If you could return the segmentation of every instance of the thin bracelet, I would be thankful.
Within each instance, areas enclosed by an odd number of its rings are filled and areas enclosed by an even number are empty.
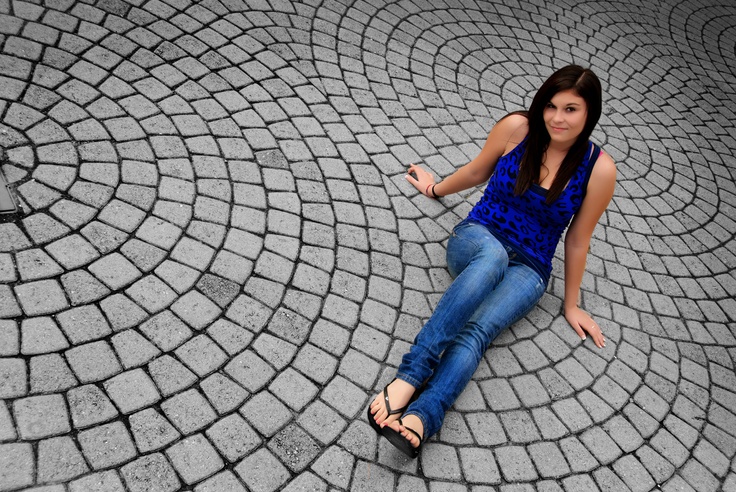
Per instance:
[[[433,187],[433,184],[430,184],[426,187],[425,192],[425,196],[430,196],[429,194],[429,190],[432,185]]]
[[[435,191],[435,188],[436,184],[433,184],[431,187],[431,192],[434,198],[437,199],[441,198],[441,196],[438,196]]]

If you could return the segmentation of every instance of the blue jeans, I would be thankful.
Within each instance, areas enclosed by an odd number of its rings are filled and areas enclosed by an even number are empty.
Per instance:
[[[447,252],[448,269],[454,279],[440,300],[431,317],[417,335],[409,352],[403,357],[397,373],[398,378],[418,388],[427,382],[421,394],[408,408],[405,415],[414,414],[422,421],[426,439],[438,431],[442,424],[445,414],[469,382],[488,346],[499,333],[527,314],[537,303],[546,289],[546,283],[534,269],[515,260],[515,254],[512,249],[504,247],[485,226],[473,221],[465,220],[455,227],[448,241]]]

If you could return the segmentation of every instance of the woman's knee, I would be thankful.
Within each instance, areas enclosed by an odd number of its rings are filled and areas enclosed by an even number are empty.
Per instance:
[[[480,274],[486,274],[490,279],[497,278],[502,278],[504,272],[508,265],[509,260],[507,251],[499,241],[483,226],[479,224],[471,223],[453,231],[448,244],[447,255],[447,263],[451,274],[454,278],[467,268],[472,266]]]

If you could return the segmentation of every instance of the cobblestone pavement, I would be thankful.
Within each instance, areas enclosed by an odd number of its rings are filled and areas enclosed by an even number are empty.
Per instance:
[[[736,491],[736,185],[736,5],[727,0],[680,1],[352,0],[164,0],[0,1],[0,138],[2,170],[22,209],[0,223],[0,491],[31,489],[41,491],[476,491]],[[472,381],[418,460],[409,461],[373,433],[363,416],[368,401],[392,377],[401,356],[449,281],[443,253],[448,232],[479,198],[479,190],[434,201],[417,194],[404,180],[405,164],[421,160],[440,177],[476,156],[494,120],[531,102],[531,93],[552,70],[570,62],[592,66],[604,82],[605,110],[594,137],[619,163],[617,195],[594,233],[581,303],[603,325],[609,343],[603,351],[580,341],[561,315],[562,271],[559,250],[550,286],[539,307],[494,342]]]

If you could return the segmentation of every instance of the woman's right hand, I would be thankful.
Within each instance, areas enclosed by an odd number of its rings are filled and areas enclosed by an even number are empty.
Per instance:
[[[408,171],[405,177],[415,188],[423,194],[429,197],[434,198],[430,191],[431,186],[435,184],[435,181],[433,175],[418,165],[414,164],[410,164]],[[415,177],[410,174],[414,172]]]

